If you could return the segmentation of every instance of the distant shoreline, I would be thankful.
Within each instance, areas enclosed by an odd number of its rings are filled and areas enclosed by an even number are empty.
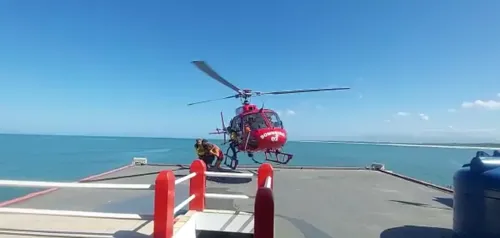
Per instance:
[[[365,141],[357,141],[317,140],[293,140],[292,142],[308,142],[327,143],[350,144],[380,145],[393,146],[421,147],[446,148],[474,149],[495,150],[500,150],[500,143],[433,143],[417,143],[395,142],[389,142],[385,141],[381,142]],[[35,134],[13,133],[0,133],[0,135],[23,136],[63,136],[72,137],[103,138],[128,138],[130,139],[134,138],[141,139],[195,139],[193,138],[170,137],[150,136],[123,136],[101,135],[81,135],[59,134]]]
[[[337,142],[342,143],[340,142],[349,143],[359,143],[386,144],[392,144],[413,145],[423,145],[442,146],[447,146],[468,147],[481,147],[496,148],[500,148],[500,143],[410,143],[390,142],[378,142],[358,141],[327,141],[330,142]]]
[[[389,146],[412,147],[417,147],[438,148],[462,149],[492,150],[500,150],[500,144],[496,143],[408,143],[386,142],[377,142],[355,141],[321,141],[305,140],[299,142],[303,142],[314,143],[312,142],[321,143],[344,144],[372,145],[379,146]]]

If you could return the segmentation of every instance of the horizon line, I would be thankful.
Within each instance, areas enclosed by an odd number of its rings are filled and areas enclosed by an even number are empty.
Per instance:
[[[31,136],[56,136],[79,137],[88,137],[111,138],[129,138],[152,139],[192,139],[203,138],[201,137],[177,137],[155,136],[138,136],[116,135],[100,135],[78,134],[63,134],[31,133],[12,133],[0,132],[0,135],[8,135]],[[490,142],[409,142],[387,141],[380,141],[358,140],[288,140],[291,142],[331,142],[354,143],[389,143],[412,144],[419,144],[417,145],[426,144],[431,145],[454,144],[460,145],[473,144],[477,145],[482,144],[500,144],[500,143]],[[216,138],[210,138],[208,139],[223,140]]]

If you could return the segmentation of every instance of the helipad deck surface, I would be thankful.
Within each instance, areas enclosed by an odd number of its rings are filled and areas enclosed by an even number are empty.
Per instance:
[[[276,237],[291,238],[349,238],[353,237],[364,238],[410,238],[414,237],[437,238],[451,237],[452,216],[451,195],[443,192],[377,171],[363,170],[317,169],[275,169],[274,192],[276,212]],[[0,214],[0,237],[148,237],[152,232],[152,225],[148,217],[141,220],[122,220],[11,214]],[[124,213],[152,214],[153,206],[153,191],[102,190],[98,189],[60,189],[53,192],[9,205],[9,207]],[[153,183],[157,172],[166,169],[174,170],[175,174],[180,176],[188,174],[188,168],[180,166],[157,166],[148,165],[132,167],[94,180],[95,182],[116,183]],[[220,193],[245,194],[253,198],[256,191],[256,179],[230,178],[208,178],[207,193]],[[244,200],[227,200],[207,199],[207,209],[220,209],[253,212],[254,199]],[[176,203],[187,198],[187,184],[177,185],[176,196]],[[250,169],[240,169],[240,172],[256,172]]]

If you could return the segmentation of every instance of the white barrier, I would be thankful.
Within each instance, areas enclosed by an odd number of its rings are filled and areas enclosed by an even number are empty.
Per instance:
[[[99,189],[109,189],[132,190],[155,190],[155,184],[120,184],[98,183],[67,182],[32,181],[11,180],[0,180],[0,187],[19,187],[42,188],[76,188]],[[59,216],[69,216],[80,217],[101,218],[128,219],[143,219],[146,217],[154,217],[151,215],[141,215],[137,214],[115,213],[90,212],[80,211],[56,210],[38,209],[16,208],[10,208],[0,207],[0,213],[25,214]]]
[[[269,176],[267,177],[266,178],[265,184],[264,186],[268,188],[269,188],[273,187],[271,186],[272,184],[272,178],[273,177]]]
[[[0,208],[0,213],[28,214],[39,215],[63,216],[83,217],[98,218],[103,218],[126,219],[136,219],[140,220],[149,217],[153,217],[150,215],[128,214],[122,213],[112,213],[90,212],[79,211],[57,210],[37,209],[15,208]]]
[[[195,160],[192,164],[190,169],[191,173],[175,180],[175,185],[179,184],[199,176],[204,180],[208,177],[231,178],[251,178],[255,176],[254,174],[250,173],[240,173],[218,172],[206,171],[206,165],[200,160]],[[205,187],[195,187],[199,190],[198,194],[202,194],[203,198],[224,199],[249,199],[250,197],[246,195],[238,194],[226,194],[206,193]],[[189,204],[194,200],[197,199],[196,194],[192,193],[189,197],[174,208],[174,214],[175,214]],[[198,205],[190,206],[190,210],[192,209],[201,211],[205,208],[203,204],[201,208],[199,203]],[[201,185],[200,183],[196,185]]]
[[[196,176],[196,173],[194,172],[192,173],[191,173],[185,176],[175,180],[175,185],[177,185],[192,178]]]
[[[207,198],[225,199],[249,199],[250,197],[246,195],[234,194],[220,194],[210,193],[206,193],[205,196]]]
[[[208,177],[215,177],[232,178],[251,178],[255,175],[254,174],[250,173],[237,173],[219,172],[212,172],[208,171],[204,174]]]
[[[118,184],[96,183],[90,183],[68,182],[56,182],[34,181],[8,180],[0,180],[0,187],[28,187],[35,188],[33,187],[44,188],[84,188],[107,189],[115,189],[138,190],[154,190],[155,186],[152,184]]]
[[[186,199],[181,203],[177,205],[174,209],[174,214],[178,213],[179,211],[187,205],[195,198],[196,198],[196,195],[192,194],[194,195],[192,195]]]

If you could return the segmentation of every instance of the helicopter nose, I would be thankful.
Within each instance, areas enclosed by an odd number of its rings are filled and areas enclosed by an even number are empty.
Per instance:
[[[273,131],[268,131],[260,135],[260,139],[265,143],[273,147],[279,146],[283,145],[286,141],[287,140],[286,135],[287,134],[280,130],[271,130]]]

